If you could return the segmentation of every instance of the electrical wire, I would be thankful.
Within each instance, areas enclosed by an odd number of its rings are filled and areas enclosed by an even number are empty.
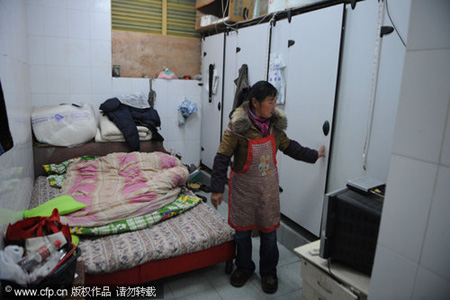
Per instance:
[[[372,124],[373,120],[374,109],[376,94],[376,89],[378,81],[379,56],[381,51],[380,42],[381,37],[380,35],[381,25],[383,22],[383,18],[382,14],[383,10],[383,4],[385,4],[387,15],[391,23],[405,48],[407,47],[404,41],[396,27],[390,15],[388,4],[388,0],[379,0],[378,22],[377,26],[377,30],[376,43],[374,53],[374,60],[372,74],[371,94],[370,98],[369,109],[369,117],[367,126],[363,152],[362,159],[363,157],[363,170],[367,172],[367,157],[369,149],[371,137]]]
[[[405,48],[406,48],[406,44],[403,39],[396,27],[395,24],[392,19],[389,11],[388,4],[388,0],[384,0],[386,4],[386,11],[389,19],[396,32]]]
[[[342,285],[343,285],[342,281],[333,274],[331,270],[331,258],[328,258],[327,261],[327,265],[329,273],[331,278],[333,279],[338,283]]]
[[[363,170],[367,172],[367,165],[368,155],[371,138],[371,134],[373,122],[375,101],[376,97],[376,92],[378,80],[379,62],[379,56],[381,51],[380,42],[381,38],[380,34],[383,21],[384,2],[379,0],[378,9],[378,13],[377,28],[376,32],[374,52],[373,59],[372,70],[371,91],[369,101],[369,105],[368,120],[366,129],[366,133],[363,151],[362,158],[363,159],[362,164]]]

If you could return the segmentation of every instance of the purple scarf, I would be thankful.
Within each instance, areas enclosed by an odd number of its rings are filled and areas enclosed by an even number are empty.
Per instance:
[[[270,118],[263,118],[257,117],[251,110],[249,105],[248,110],[248,114],[250,119],[261,132],[263,137],[265,137],[269,135],[269,132]]]

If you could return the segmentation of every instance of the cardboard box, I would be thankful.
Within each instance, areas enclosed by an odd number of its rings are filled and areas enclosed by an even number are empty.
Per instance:
[[[236,22],[248,20],[252,19],[253,15],[254,8],[256,0],[223,0],[225,1],[217,0],[196,0],[196,9],[203,14],[215,16],[219,18],[226,18],[226,21],[232,22]]]

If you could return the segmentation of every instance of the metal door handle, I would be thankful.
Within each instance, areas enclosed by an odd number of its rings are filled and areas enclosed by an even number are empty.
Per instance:
[[[221,108],[221,102],[218,102],[218,109],[220,112]]]
[[[326,120],[323,125],[322,128],[324,134],[326,137],[329,133],[330,129],[330,124],[328,120]]]
[[[209,67],[209,86],[208,84],[209,90],[208,94],[209,102],[210,103],[212,103],[212,93],[213,79],[215,66],[214,64],[210,64]]]

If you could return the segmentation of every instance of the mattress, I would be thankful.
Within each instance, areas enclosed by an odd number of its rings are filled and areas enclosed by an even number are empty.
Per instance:
[[[85,265],[85,272],[89,274],[109,273],[134,267],[150,261],[165,259],[199,251],[234,240],[234,230],[229,226],[224,218],[213,208],[202,202],[186,212],[145,229],[120,234],[97,237],[80,237],[80,241],[78,246],[81,250]],[[59,189],[50,186],[46,177],[40,176],[36,179],[32,194],[32,198],[29,209],[35,207],[51,199],[60,195]]]

